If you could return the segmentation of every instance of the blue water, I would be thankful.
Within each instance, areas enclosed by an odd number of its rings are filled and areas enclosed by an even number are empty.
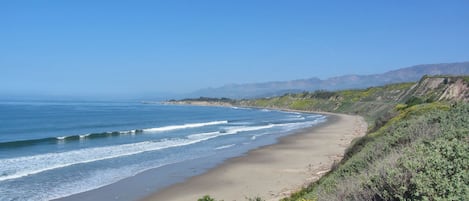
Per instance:
[[[325,117],[320,115],[244,108],[183,106],[116,102],[4,102],[0,103],[0,200],[47,200],[59,198],[105,186],[147,170],[204,157],[220,158],[229,152],[244,153],[251,149],[274,142],[273,139],[289,134],[298,129],[312,126],[325,121]]]

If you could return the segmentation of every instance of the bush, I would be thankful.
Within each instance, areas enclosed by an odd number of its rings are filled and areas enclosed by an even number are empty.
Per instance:
[[[208,195],[207,195],[203,196],[203,197],[198,199],[197,201],[216,201],[216,200]]]
[[[327,99],[331,99],[329,98],[334,97],[338,95],[336,92],[326,91],[322,90],[319,90],[315,91],[312,95],[311,93],[311,98]]]
[[[406,156],[402,158],[399,166],[402,170],[411,174],[411,179],[407,185],[409,190],[406,195],[409,199],[428,200],[469,200],[469,145],[463,141],[456,139],[449,140],[449,139],[442,138],[435,141],[421,143],[413,149],[411,149],[407,152]]]
[[[457,140],[452,140],[440,139],[435,141],[418,143],[414,146],[406,150],[398,159],[396,163],[389,163],[376,170],[377,174],[371,176],[369,182],[364,185],[363,190],[359,190],[354,194],[365,195],[369,195],[369,199],[378,200],[467,200],[469,197],[469,173],[469,156],[468,154],[469,148],[468,144]]]
[[[413,96],[409,98],[405,103],[407,106],[408,107],[409,107],[420,104],[425,103],[425,102],[422,98]]]
[[[266,201],[264,200],[260,197],[255,197],[253,198],[247,198],[248,201]]]
[[[347,152],[337,169],[301,191],[293,195],[291,200],[297,200],[301,198],[310,198],[320,200],[463,200],[469,200],[469,114],[469,104],[456,104],[450,107],[441,103],[434,103],[411,106],[403,111],[375,132],[367,135],[361,139],[357,140]]]

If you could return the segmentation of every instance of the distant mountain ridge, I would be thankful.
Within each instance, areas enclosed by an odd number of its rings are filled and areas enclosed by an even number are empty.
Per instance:
[[[291,93],[304,91],[327,90],[335,91],[334,90],[367,88],[373,86],[380,86],[393,83],[412,82],[418,81],[424,75],[469,75],[469,62],[461,62],[457,63],[452,63],[430,64],[417,65],[387,72],[381,74],[363,75],[347,75],[329,78],[324,80],[317,78],[302,79],[289,81],[283,81],[245,84],[231,84],[216,88],[209,88],[200,90],[190,94],[190,97],[200,97],[198,96],[211,97],[242,98],[251,98],[277,96],[287,93]]]

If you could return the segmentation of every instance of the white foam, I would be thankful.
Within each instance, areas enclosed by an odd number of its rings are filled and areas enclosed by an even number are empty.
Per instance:
[[[311,115],[305,116],[308,118],[325,118],[325,116],[316,114],[315,115]]]
[[[88,137],[90,134],[82,134],[84,135],[79,135],[79,137],[80,139]]]
[[[282,120],[289,121],[294,121],[301,120],[305,120],[306,118],[301,115],[289,115],[288,118]]]
[[[226,133],[230,133],[233,134],[243,132],[253,131],[265,129],[272,128],[276,126],[275,124],[268,124],[270,125],[258,126],[245,126],[231,127],[227,128]]]
[[[136,132],[136,130],[129,130],[127,131],[121,131],[118,133],[123,134],[135,134]]]
[[[58,140],[64,140],[68,137],[66,136],[60,136],[55,138]]]
[[[230,127],[226,129],[226,133],[232,134],[236,134],[236,133],[253,131],[262,130],[277,127],[283,127],[293,129],[294,127],[303,126],[308,126],[312,124],[312,122],[299,122],[295,123],[290,123],[276,124],[272,124],[260,126],[244,126]]]
[[[136,143],[103,147],[90,148],[58,153],[50,153],[31,156],[27,156],[15,158],[0,159],[0,181],[18,178],[46,171],[78,164],[88,163],[103,160],[126,156],[133,155],[145,152],[159,150],[174,147],[189,145],[210,139],[219,136],[220,132],[209,133],[195,134],[185,139],[175,138],[177,139],[166,139],[159,141],[148,141]]]
[[[234,146],[237,144],[228,144],[230,145],[226,145],[220,146],[215,148],[215,150],[226,149]]]
[[[52,186],[49,184],[45,184],[38,188],[35,188],[24,186],[26,188],[16,188],[14,194],[4,195],[5,197],[0,196],[0,200],[20,200],[43,201],[53,200],[66,197],[75,194],[92,190],[114,183],[122,179],[133,176],[144,171],[154,168],[157,168],[170,163],[162,163],[157,165],[151,164],[137,164],[116,168],[110,168],[95,170],[81,174],[79,174],[86,177],[74,180],[66,180],[57,185]],[[0,186],[0,192],[4,191],[12,186]]]
[[[291,123],[276,124],[276,126],[278,126],[291,130],[299,128],[303,128],[318,124],[319,123],[326,121],[326,120],[325,116],[324,118],[320,117],[322,118],[318,118],[312,121],[299,122]]]
[[[205,138],[209,139],[220,136],[221,132],[217,131],[218,132],[209,132],[205,133],[193,134],[186,137],[189,139],[200,139]]]
[[[153,128],[143,129],[143,131],[148,132],[159,132],[175,130],[191,128],[194,128],[207,126],[223,124],[227,124],[229,122],[225,120],[226,121],[216,121],[200,123],[196,123],[179,125],[174,125],[161,127]]]
[[[235,133],[254,131],[267,129],[276,127],[280,127],[285,129],[287,130],[291,130],[299,128],[303,128],[320,123],[326,121],[326,117],[325,116],[321,116],[311,121],[288,123],[272,124],[260,126],[240,126],[230,127],[226,128],[226,133],[231,134],[237,134]]]
[[[312,121],[304,122],[276,124],[272,124],[259,126],[236,126],[226,128],[225,132],[219,132],[221,131],[194,134],[190,135],[186,138],[166,139],[158,141],[148,141],[136,143],[110,146],[104,147],[89,148],[58,153],[50,153],[30,156],[26,156],[14,158],[0,159],[0,181],[18,178],[46,171],[78,164],[86,163],[138,154],[144,152],[159,150],[174,147],[189,145],[221,136],[235,134],[243,132],[262,130],[276,127],[280,127],[289,130],[305,127],[326,121],[326,116],[320,116]],[[226,124],[228,121],[216,121],[211,122],[174,126],[160,127],[158,131],[206,126],[209,125]],[[84,138],[90,134],[80,135],[80,138]],[[62,140],[66,139],[66,136],[56,138]],[[254,136],[250,139],[255,140],[258,136]]]
[[[281,111],[284,113],[291,114],[295,114],[300,115],[303,113],[291,111]]]

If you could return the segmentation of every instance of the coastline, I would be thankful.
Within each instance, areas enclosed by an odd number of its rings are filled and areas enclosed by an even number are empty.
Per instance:
[[[333,164],[342,158],[345,150],[354,138],[362,136],[367,132],[367,125],[364,119],[359,116],[319,112],[313,112],[328,115],[328,121],[319,125],[279,139],[278,143],[266,146],[250,151],[245,155],[227,160],[220,165],[202,174],[160,190],[143,199],[143,201],[172,200],[180,201],[195,200],[205,195],[209,195],[217,199],[242,201],[258,196],[267,200],[277,200],[287,196],[319,178],[330,170]]]

